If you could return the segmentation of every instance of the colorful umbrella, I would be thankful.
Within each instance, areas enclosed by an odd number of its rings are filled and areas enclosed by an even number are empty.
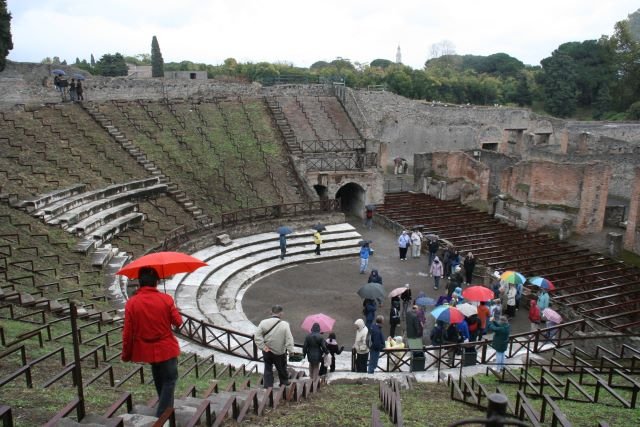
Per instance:
[[[464,319],[464,315],[458,310],[454,307],[444,305],[436,307],[432,312],[431,310],[431,315],[437,320],[442,321],[446,323],[461,323]]]
[[[357,293],[361,298],[365,299],[384,300],[386,292],[381,284],[373,282],[366,284],[359,289]]]
[[[422,307],[427,306],[431,306],[435,305],[436,301],[432,298],[424,296],[425,297],[420,297],[416,299],[415,304]]]
[[[392,290],[388,295],[389,298],[392,298],[396,296],[399,296],[407,290],[407,288],[403,286],[404,287],[399,287]]]
[[[310,332],[312,327],[314,323],[318,323],[320,327],[321,332],[327,332],[331,331],[335,323],[335,319],[334,319],[327,315],[320,313],[307,316],[301,324],[301,328],[305,330]]]
[[[542,311],[542,315],[548,320],[557,324],[563,323],[562,322],[562,316],[554,310],[550,308],[547,308]]]
[[[550,291],[554,291],[555,287],[553,283],[547,279],[542,277],[533,277],[527,279],[530,284],[531,282],[531,284]]]
[[[456,309],[462,313],[465,317],[468,317],[477,314],[477,307],[471,304],[467,303],[463,303],[455,306]]]
[[[188,273],[194,271],[199,268],[208,265],[196,258],[186,254],[177,252],[156,252],[142,257],[128,264],[115,274],[126,276],[132,280],[138,278],[140,268],[147,267],[151,267],[155,269],[161,279],[171,276],[178,273]]]
[[[488,301],[494,299],[494,292],[490,289],[482,285],[473,285],[463,290],[462,295],[465,300],[476,301],[480,302],[483,301]]]
[[[281,235],[285,235],[293,233],[293,230],[289,227],[285,226],[281,226],[277,229],[277,233]]]
[[[524,276],[520,273],[513,271],[508,270],[504,272],[500,275],[500,279],[510,284],[518,285],[519,284],[524,284],[526,280],[525,276]]]

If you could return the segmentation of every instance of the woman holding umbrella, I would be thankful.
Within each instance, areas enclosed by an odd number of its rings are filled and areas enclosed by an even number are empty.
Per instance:
[[[159,276],[156,270],[150,267],[141,267],[137,275],[140,287],[136,294],[127,301],[125,308],[125,319],[122,337],[122,353],[121,357],[124,362],[145,362],[151,364],[152,374],[158,396],[158,404],[156,410],[157,418],[168,408],[173,407],[174,401],[174,392],[178,376],[178,369],[177,358],[180,353],[178,342],[172,332],[172,326],[178,327],[182,325],[182,318],[176,307],[172,297],[157,290]]]

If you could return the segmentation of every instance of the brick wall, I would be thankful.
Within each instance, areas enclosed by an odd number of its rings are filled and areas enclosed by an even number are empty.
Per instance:
[[[633,183],[630,200],[629,217],[628,215],[627,227],[624,239],[624,249],[640,254],[640,238],[638,229],[638,225],[640,225],[640,167],[635,167],[635,177]]]

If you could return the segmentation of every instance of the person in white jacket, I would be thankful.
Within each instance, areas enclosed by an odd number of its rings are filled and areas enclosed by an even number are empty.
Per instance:
[[[356,327],[356,333],[355,337],[354,348],[356,351],[356,363],[355,361],[356,372],[367,372],[367,365],[369,350],[367,342],[368,329],[362,319],[358,319],[353,323]]]
[[[411,243],[412,257],[415,258],[420,258],[421,252],[421,248],[422,240],[423,236],[421,232],[417,230],[413,230],[410,237],[411,239]]]
[[[507,296],[507,308],[506,312],[509,319],[515,317],[516,311],[516,298],[517,292],[516,285],[511,283],[508,285]]]

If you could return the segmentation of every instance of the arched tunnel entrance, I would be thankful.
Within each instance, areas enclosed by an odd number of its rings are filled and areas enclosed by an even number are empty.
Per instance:
[[[341,208],[343,212],[361,217],[365,204],[365,190],[359,185],[355,183],[348,183],[340,188],[337,192],[335,198],[340,201]]]

